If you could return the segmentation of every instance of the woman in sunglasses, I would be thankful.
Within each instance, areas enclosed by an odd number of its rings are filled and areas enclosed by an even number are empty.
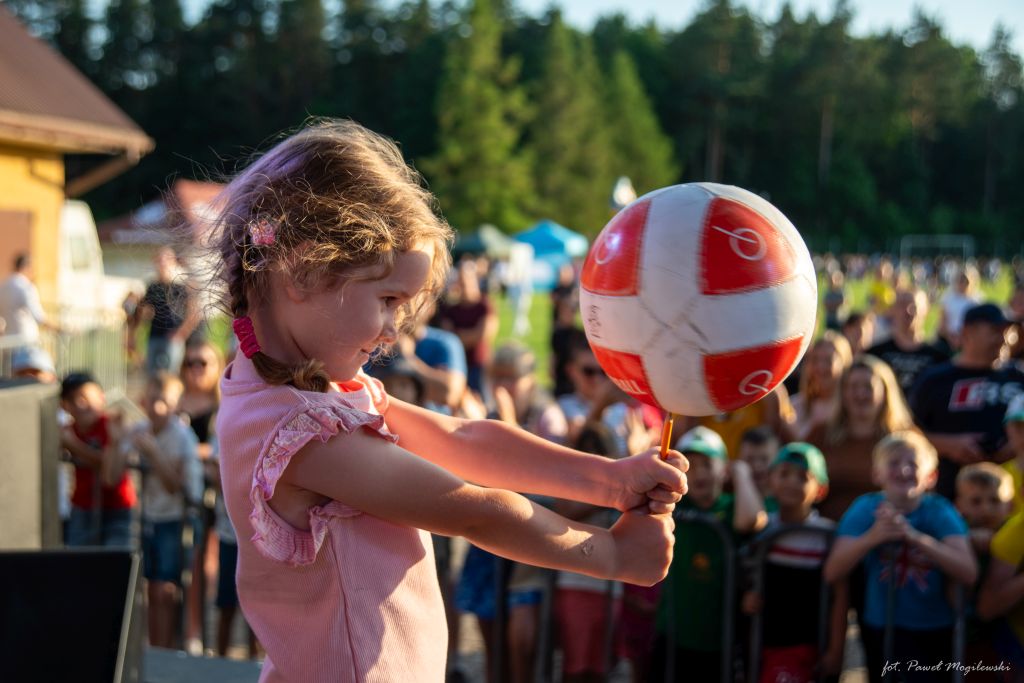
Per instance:
[[[205,460],[211,453],[213,420],[220,402],[219,381],[223,366],[220,353],[210,342],[203,341],[189,345],[186,349],[180,373],[185,388],[179,404],[179,410],[188,417],[190,424],[200,443],[200,457]]]
[[[212,487],[219,488],[218,483],[214,478],[217,473],[213,428],[215,416],[220,402],[219,381],[223,366],[221,354],[216,347],[204,340],[187,344],[179,375],[185,389],[179,402],[179,413],[186,419],[199,441],[199,455],[204,471],[204,491]],[[186,647],[194,654],[202,654],[204,647],[202,632],[203,597],[208,576],[204,571],[208,532],[214,523],[214,510],[206,503],[207,495],[201,500],[187,501],[193,528],[192,581],[187,591]]]

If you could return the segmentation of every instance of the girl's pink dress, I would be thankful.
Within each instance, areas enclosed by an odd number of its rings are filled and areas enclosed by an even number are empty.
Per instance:
[[[398,441],[383,422],[388,398],[379,382],[361,373],[338,392],[316,393],[265,384],[250,361],[240,355],[225,371],[217,427],[221,450],[221,472],[227,511],[238,535],[239,557],[236,579],[242,610],[267,653],[260,682],[443,682],[448,632],[428,533],[379,519],[335,500],[309,510],[309,531],[295,529],[278,517],[267,503],[291,458],[312,439],[326,441],[362,428],[372,430],[387,440]]]

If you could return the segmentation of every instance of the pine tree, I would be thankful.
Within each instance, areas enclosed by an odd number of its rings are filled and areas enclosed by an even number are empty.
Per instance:
[[[589,39],[574,36],[564,24],[559,14],[553,12],[545,45],[542,74],[534,85],[536,114],[529,131],[529,148],[535,161],[534,174],[537,181],[539,207],[545,216],[574,229],[595,235],[609,218],[609,196],[615,177],[612,166],[613,150],[604,112],[599,71]]]
[[[276,50],[277,60],[276,77],[281,116],[287,125],[296,125],[306,114],[313,113],[318,107],[321,94],[325,93],[329,74],[328,53],[322,36],[327,25],[321,0],[283,0],[280,5]]]
[[[503,62],[501,55],[501,29],[489,0],[474,0],[470,9],[465,33],[451,43],[447,54],[437,103],[439,152],[422,164],[450,224],[461,230],[472,230],[482,223],[492,223],[508,231],[525,227],[532,190],[529,163],[517,148],[527,107],[524,93],[515,84],[517,64]]]
[[[625,51],[617,51],[612,58],[608,80],[605,110],[611,133],[612,169],[616,174],[630,177],[636,190],[642,193],[670,184],[678,178],[679,170],[674,158],[672,143],[662,130],[654,113],[652,104],[643,87],[633,61]]]
[[[401,141],[403,152],[411,159],[436,154],[437,109],[436,100],[439,89],[445,55],[445,37],[435,23],[429,0],[417,0],[407,20],[399,24],[397,37],[401,42],[404,51],[395,56],[395,78],[392,90],[393,106],[392,123],[395,136]]]
[[[149,18],[141,0],[111,0],[106,9],[105,20],[107,35],[100,64],[102,79],[100,86],[122,106],[126,106],[126,102],[119,99],[122,94],[129,100],[130,90],[140,91],[153,84],[156,75],[151,74],[140,57],[143,44],[149,40],[150,34]]]
[[[54,38],[54,42],[57,48],[67,60],[87,76],[94,77],[96,73],[95,55],[91,49],[93,39],[92,34],[93,21],[86,13],[85,0],[67,0],[60,4],[56,19],[58,25]]]

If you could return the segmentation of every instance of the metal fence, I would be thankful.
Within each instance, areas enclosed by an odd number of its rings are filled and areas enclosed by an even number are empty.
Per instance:
[[[771,588],[765,584],[765,571],[769,554],[776,542],[785,537],[795,535],[820,535],[826,551],[830,550],[834,535],[834,529],[800,524],[782,526],[758,537],[755,541],[752,574],[752,589],[762,596]],[[763,612],[759,611],[751,618],[748,658],[748,681],[755,683],[760,680],[764,634]],[[818,587],[817,644],[819,656],[825,651],[827,640],[827,630],[831,591],[822,574]],[[816,680],[824,680],[824,674],[820,670]]]
[[[125,319],[122,311],[99,309],[64,308],[56,311],[48,311],[51,320],[59,320],[59,329],[55,331],[45,328],[41,330],[39,338],[30,340],[20,336],[8,335],[0,336],[0,377],[12,377],[12,362],[14,349],[24,346],[37,346],[48,352],[53,360],[58,378],[74,371],[88,371],[94,376],[108,393],[124,395],[127,387],[127,374],[128,364],[125,341]]]

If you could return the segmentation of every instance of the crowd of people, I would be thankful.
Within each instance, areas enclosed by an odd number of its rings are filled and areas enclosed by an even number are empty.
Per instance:
[[[927,664],[949,663],[957,615],[968,618],[965,666],[981,664],[969,680],[1024,681],[1024,492],[1024,345],[1018,342],[1024,311],[1024,284],[1017,284],[1007,302],[978,298],[977,280],[990,266],[942,260],[897,264],[890,259],[816,258],[824,283],[821,332],[792,378],[756,404],[726,414],[678,420],[675,447],[689,459],[689,493],[678,506],[675,555],[667,580],[649,589],[561,571],[555,577],[524,564],[510,564],[473,545],[462,557],[444,537],[434,539],[452,639],[448,669],[458,677],[458,614],[469,613],[478,620],[489,663],[501,654],[512,682],[534,680],[542,630],[554,629],[563,681],[604,681],[615,661],[628,659],[633,680],[719,680],[725,667],[746,671],[755,660],[761,681],[835,680],[842,669],[848,612],[856,617],[870,680],[946,680],[953,668],[926,669]],[[173,251],[159,251],[155,279],[130,309],[128,343],[135,344],[134,326],[148,324],[141,423],[125,424],[125,415],[106,409],[103,387],[85,370],[59,377],[52,361],[33,341],[13,350],[11,369],[16,376],[60,386],[62,444],[74,474],[62,495],[67,546],[138,546],[143,553],[151,644],[227,654],[239,605],[234,578],[239,546],[224,509],[214,422],[220,399],[219,379],[234,350],[211,343],[177,274]],[[486,258],[465,256],[456,264],[443,297],[387,354],[371,359],[365,368],[393,396],[443,414],[506,421],[548,440],[616,459],[658,444],[664,416],[627,396],[605,375],[578,325],[575,270],[567,266],[552,294],[550,369],[540,368],[534,351],[515,341],[498,344],[497,279]],[[14,280],[0,287],[0,304],[20,307],[7,326],[49,325],[31,294],[21,259]],[[581,503],[533,497],[568,518],[608,528],[618,513]],[[869,300],[863,310],[851,310],[848,282],[868,281]],[[202,620],[211,599],[220,614],[215,636],[204,639]],[[940,307],[937,335],[926,340],[924,322],[931,303]],[[758,653],[745,648],[752,628],[763,634]],[[725,564],[739,557],[736,580],[727,586]],[[725,605],[735,605],[734,628],[724,631]],[[260,648],[249,633],[248,655],[257,656]]]

